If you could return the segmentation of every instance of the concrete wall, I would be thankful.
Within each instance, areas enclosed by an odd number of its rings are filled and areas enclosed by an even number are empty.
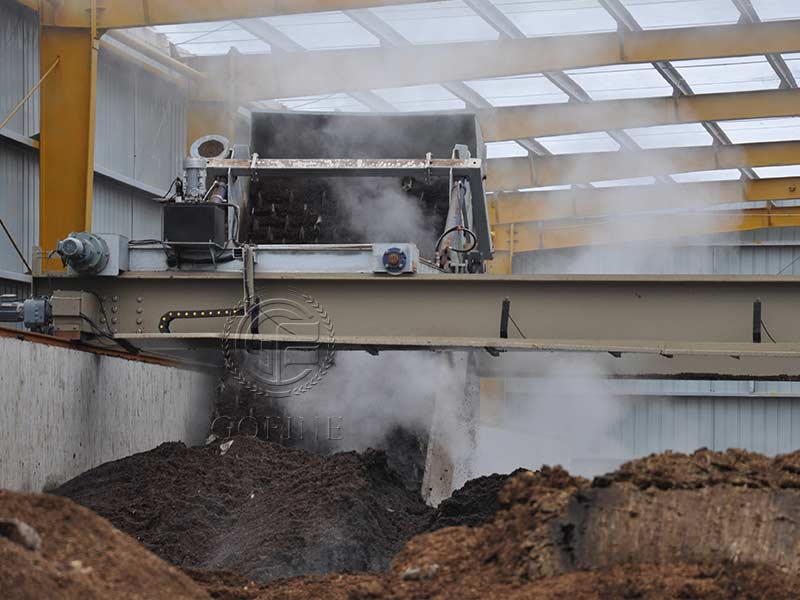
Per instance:
[[[0,338],[0,435],[0,488],[27,491],[37,491],[60,484],[94,466],[152,448],[165,441],[183,441],[188,444],[201,444],[207,434],[217,380],[214,374],[183,370],[61,348],[9,338]]]

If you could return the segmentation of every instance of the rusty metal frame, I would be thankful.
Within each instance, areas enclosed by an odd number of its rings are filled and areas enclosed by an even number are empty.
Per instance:
[[[493,257],[493,243],[490,229],[484,182],[484,161],[478,158],[460,159],[443,159],[424,158],[420,159],[267,159],[245,160],[219,159],[208,160],[207,171],[210,177],[217,175],[298,177],[395,177],[416,176],[424,178],[434,176],[447,176],[452,172],[453,176],[468,179],[472,198],[473,226],[478,239],[478,248],[483,258],[487,260]]]

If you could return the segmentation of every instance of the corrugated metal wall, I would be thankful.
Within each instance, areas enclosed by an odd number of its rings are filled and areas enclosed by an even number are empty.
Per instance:
[[[185,149],[187,96],[185,88],[143,69],[105,49],[101,49],[98,70],[97,126],[96,133],[96,166],[156,188],[165,190],[179,173]]]
[[[160,210],[152,200],[154,192],[137,189],[138,182],[156,190],[165,190],[179,172],[185,148],[185,115],[187,100],[185,84],[158,75],[105,49],[101,49],[98,71],[96,166],[106,174],[128,179],[127,185],[99,175],[95,177],[93,228],[96,232],[119,233],[135,238],[160,237]],[[36,150],[0,136],[0,215],[27,254],[38,241],[38,155]],[[0,1],[0,116],[6,115],[38,80],[38,26],[36,13],[13,2]],[[38,134],[39,103],[37,94],[12,121],[6,130],[25,136]],[[0,235],[0,271],[23,272],[23,268],[4,236]]]
[[[36,151],[0,137],[0,216],[29,261],[32,247],[38,243],[39,218],[38,213],[38,196],[39,180],[38,157]],[[24,267],[4,233],[0,232],[0,271],[8,271],[18,273],[24,272]]]
[[[528,253],[516,256],[514,262],[514,270],[518,273],[544,274],[553,273],[614,273],[693,274],[774,274],[800,275],[800,228],[790,227],[724,234],[689,240],[690,245],[672,245],[659,242],[594,246],[590,248],[569,248]]]
[[[0,115],[6,116],[26,92],[37,82],[39,77],[38,34],[37,16],[34,12],[13,2],[1,1],[0,6],[0,79]],[[7,126],[11,130],[24,135],[33,135],[39,131],[39,101],[37,93]]]
[[[716,397],[688,396],[684,397],[634,397],[621,400],[625,408],[622,419],[612,427],[611,435],[627,453],[627,458],[668,450],[691,452],[701,447],[722,450],[730,448],[743,448],[771,455],[793,451],[800,448],[800,398],[738,397]]]

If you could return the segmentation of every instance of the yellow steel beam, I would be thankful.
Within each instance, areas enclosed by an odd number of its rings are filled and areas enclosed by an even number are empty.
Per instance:
[[[95,108],[98,44],[91,28],[83,29],[68,29],[42,26],[40,42],[40,64],[43,72],[58,59],[58,66],[41,87],[40,200],[40,246],[47,251],[55,249],[57,242],[72,231],[91,230],[94,162]]]
[[[39,0],[16,0],[16,2],[32,10],[37,11],[39,10]]]
[[[435,1],[431,0],[219,0],[98,0],[98,28],[109,29],[264,17],[280,15],[344,10]],[[43,24],[65,27],[89,27],[87,0],[48,0],[43,3],[41,14]]]
[[[512,107],[480,111],[478,115],[485,141],[501,141],[532,137],[572,134],[591,131],[673,124],[753,118],[794,116],[800,114],[800,90],[766,90],[759,91],[656,98],[616,100],[585,103],[570,103]]]
[[[496,250],[500,253],[516,253],[559,248],[665,239],[776,227],[800,226],[800,207],[772,208],[726,211],[695,211],[670,215],[617,217],[612,220],[582,221],[555,224],[527,223],[494,226]]]
[[[487,161],[487,191],[515,190],[571,183],[577,183],[720,169],[734,169],[742,167],[761,167],[800,164],[800,142],[770,142],[751,144],[650,150],[586,153],[563,155],[491,159]]]
[[[269,55],[242,55],[236,63],[234,78],[243,82],[240,91],[242,101],[395,87],[554,71],[603,65],[794,52],[800,52],[800,20],[753,24],[591,34],[389,48],[339,50],[308,53]],[[194,63],[197,68],[218,74],[227,67],[226,57],[208,57]]]
[[[575,189],[559,191],[504,192],[489,196],[488,205],[492,224],[503,224],[566,219],[577,217],[597,217],[634,212],[679,209],[700,209],[722,204],[792,199],[800,199],[800,177],[756,180],[712,182],[663,185],[629,186],[609,188]]]

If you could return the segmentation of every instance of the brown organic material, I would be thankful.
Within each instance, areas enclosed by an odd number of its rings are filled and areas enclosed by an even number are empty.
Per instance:
[[[347,570],[378,571],[387,567],[392,557],[410,537],[428,528],[431,512],[418,495],[407,490],[398,476],[387,467],[384,453],[373,451],[322,456],[241,436],[223,456],[219,443],[199,448],[188,448],[181,444],[165,444],[152,451],[98,467],[65,484],[55,492],[93,509],[163,558],[179,566],[218,570],[236,570],[239,574],[263,582],[282,577]]]
[[[0,519],[18,519],[30,525],[42,536],[40,551],[30,550],[4,537],[0,537],[0,595],[4,600],[57,598],[61,600],[101,600],[116,598],[158,600],[198,600],[208,598],[207,594],[188,577],[159,559],[126,535],[113,528],[107,521],[66,499],[43,495],[18,494],[0,491]]]

